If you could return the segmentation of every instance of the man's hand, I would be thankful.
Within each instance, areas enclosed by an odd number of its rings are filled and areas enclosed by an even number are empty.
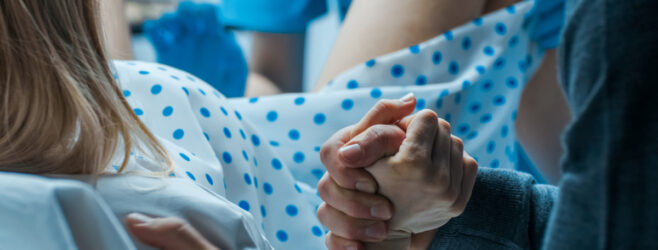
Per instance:
[[[463,212],[470,197],[477,171],[477,163],[463,151],[463,144],[460,139],[451,135],[449,123],[437,117],[435,112],[428,110],[423,110],[413,116],[405,118],[399,125],[402,129],[406,130],[406,138],[395,155],[381,159],[367,169],[379,183],[379,193],[387,197],[393,202],[395,213],[389,224],[392,233],[388,239],[409,238],[412,233],[420,233],[436,229]]]
[[[322,160],[328,170],[328,174],[320,181],[318,188],[320,195],[325,201],[318,210],[320,221],[332,231],[327,236],[327,246],[331,249],[363,249],[361,242],[379,242],[387,237],[388,227],[397,227],[409,225],[410,215],[415,212],[422,212],[424,217],[433,217],[429,223],[420,226],[416,220],[410,229],[428,228],[428,230],[436,228],[461,212],[469,199],[475,176],[477,165],[469,156],[463,157],[461,141],[451,136],[449,126],[445,121],[440,122],[432,111],[425,111],[398,121],[413,111],[415,104],[415,97],[406,97],[413,100],[407,103],[401,100],[380,102],[356,125],[341,130],[325,143],[322,150]],[[388,200],[381,195],[391,194],[396,211],[391,224],[387,225],[386,220],[390,219],[393,209]],[[378,188],[371,175],[362,168],[374,164],[369,170],[376,176],[380,186],[378,195],[372,195]],[[412,202],[404,203],[396,201],[405,191],[413,196]],[[415,183],[404,183],[413,179],[419,181]],[[436,213],[435,203],[442,212]],[[423,232],[416,230],[408,231]]]

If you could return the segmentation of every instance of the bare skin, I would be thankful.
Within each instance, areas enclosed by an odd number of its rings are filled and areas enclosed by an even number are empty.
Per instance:
[[[564,150],[561,144],[560,135],[570,120],[570,112],[564,96],[557,79],[556,51],[552,50],[547,52],[543,63],[534,76],[524,89],[517,114],[517,119],[515,124],[517,136],[519,141],[532,161],[549,183],[555,184],[561,177],[559,165],[560,158]]]
[[[305,40],[305,33],[284,34],[270,33],[252,32],[252,54],[249,60],[249,66],[252,73],[260,74],[272,83],[282,92],[302,92]],[[255,95],[259,93],[249,93]]]
[[[131,43],[129,28],[125,17],[124,0],[114,0],[110,1],[100,1],[101,5],[101,21],[104,32],[106,46],[112,59],[123,60],[130,60],[134,59]]]

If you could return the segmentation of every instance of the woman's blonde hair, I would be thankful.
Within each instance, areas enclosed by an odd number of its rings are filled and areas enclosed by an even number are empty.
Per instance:
[[[172,166],[165,150],[134,113],[122,95],[114,80],[105,51],[101,32],[99,27],[98,4],[97,0],[0,0],[0,171],[8,171],[41,174],[97,174],[102,172],[112,159],[119,145],[125,145],[123,162],[120,170],[124,169],[132,149],[139,149],[160,162]]]

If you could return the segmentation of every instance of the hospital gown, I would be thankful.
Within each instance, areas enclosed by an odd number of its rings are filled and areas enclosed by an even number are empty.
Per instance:
[[[516,155],[513,145],[515,141],[514,122],[522,89],[542,59],[542,52],[528,37],[528,31],[523,29],[524,16],[532,7],[532,2],[525,1],[480,18],[420,44],[365,62],[338,76],[320,93],[288,94],[258,98],[228,99],[199,79],[182,71],[153,63],[118,61],[114,64],[117,78],[125,97],[146,125],[163,143],[176,163],[173,176],[187,179],[224,197],[252,214],[273,246],[278,249],[323,249],[325,231],[314,214],[320,202],[314,187],[325,171],[319,159],[320,146],[337,130],[355,123],[380,99],[401,97],[412,91],[418,98],[417,109],[432,109],[453,125],[453,133],[464,139],[466,150],[474,156],[482,167],[514,168]],[[133,158],[142,157],[138,152]]]

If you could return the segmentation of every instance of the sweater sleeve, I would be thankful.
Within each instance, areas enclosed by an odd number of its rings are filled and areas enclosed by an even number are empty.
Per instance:
[[[464,213],[439,229],[429,249],[540,249],[542,240],[551,211],[557,196],[557,187],[548,185],[537,184],[531,176],[520,172],[498,169],[480,168],[471,198]]]

